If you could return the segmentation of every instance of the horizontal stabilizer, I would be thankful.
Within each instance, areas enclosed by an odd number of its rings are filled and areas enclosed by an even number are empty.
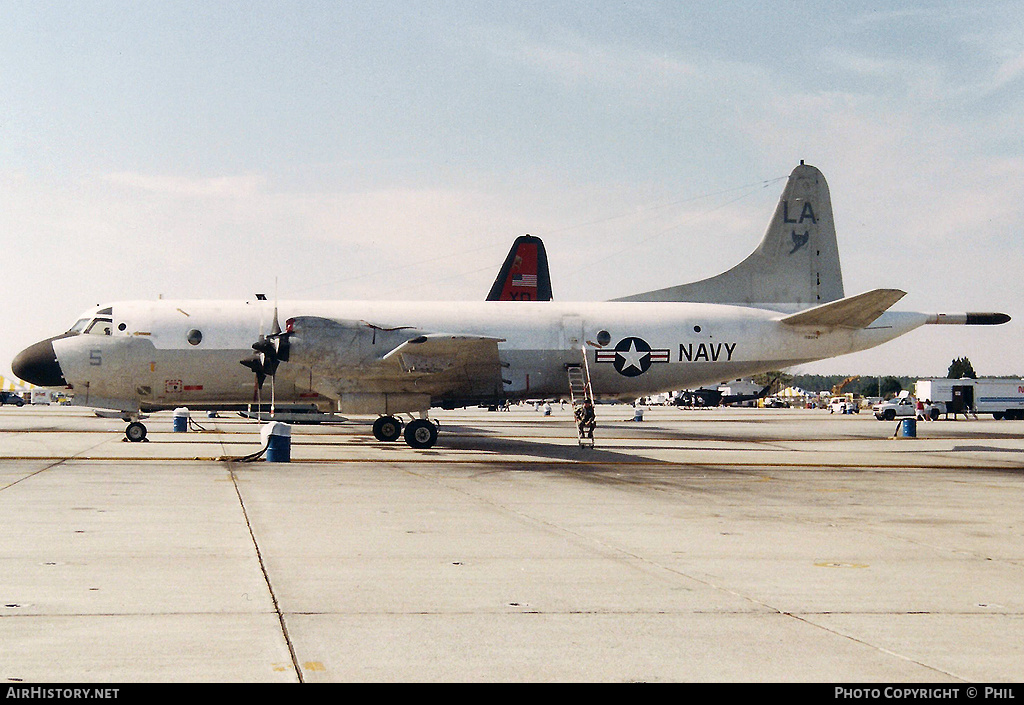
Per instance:
[[[784,317],[780,321],[786,325],[817,327],[841,327],[857,329],[866,328],[882,314],[903,297],[907,293],[900,290],[890,289],[879,289],[841,299]]]

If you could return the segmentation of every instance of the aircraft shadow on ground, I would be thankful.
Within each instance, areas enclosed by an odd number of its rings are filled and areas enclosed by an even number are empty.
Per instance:
[[[600,427],[595,433],[595,447],[580,447],[574,435],[557,440],[546,437],[534,438],[489,433],[477,427],[445,424],[442,429],[437,448],[456,450],[484,452],[500,456],[525,456],[536,459],[578,463],[647,464],[664,462],[648,456],[627,452],[632,446],[641,451],[645,449],[643,445],[625,446],[619,440],[614,450],[601,448]],[[700,439],[689,439],[673,433],[670,439],[683,442]],[[670,434],[664,433],[657,436],[667,438]]]

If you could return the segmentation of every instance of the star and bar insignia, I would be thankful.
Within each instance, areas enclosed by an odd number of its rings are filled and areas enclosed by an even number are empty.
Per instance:
[[[618,342],[614,349],[595,350],[595,363],[612,363],[615,370],[624,376],[631,377],[639,376],[648,370],[653,363],[660,362],[669,363],[670,350],[666,349],[652,349],[650,345],[640,337],[626,337]]]

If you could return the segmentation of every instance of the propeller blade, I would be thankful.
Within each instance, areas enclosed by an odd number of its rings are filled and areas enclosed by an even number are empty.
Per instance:
[[[241,364],[254,372],[256,376],[258,386],[262,389],[262,387],[267,375],[264,369],[264,361],[257,355],[252,356],[252,357],[241,360],[240,363]]]
[[[276,347],[274,341],[262,335],[261,338],[250,347],[258,353],[264,355],[269,355],[276,354]]]
[[[274,336],[281,334],[282,330],[280,326],[278,314],[278,309],[276,303],[275,304],[273,318],[273,324],[272,326],[271,335]]]
[[[276,358],[282,362],[286,362],[289,360],[290,350],[290,339],[293,334],[293,331],[286,331],[275,335],[274,338],[276,342]]]

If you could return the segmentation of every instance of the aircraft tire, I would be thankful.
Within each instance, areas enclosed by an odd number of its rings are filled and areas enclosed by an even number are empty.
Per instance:
[[[404,435],[406,441],[409,446],[416,449],[426,449],[431,447],[436,443],[438,432],[437,427],[431,422],[425,419],[416,419],[408,424],[405,428]]]
[[[380,441],[389,442],[394,441],[401,437],[402,433],[402,424],[400,420],[392,416],[381,416],[373,423],[373,434],[376,439]]]
[[[125,431],[125,435],[128,440],[132,442],[140,442],[145,440],[147,434],[147,430],[145,425],[139,422],[132,422],[127,427]]]

